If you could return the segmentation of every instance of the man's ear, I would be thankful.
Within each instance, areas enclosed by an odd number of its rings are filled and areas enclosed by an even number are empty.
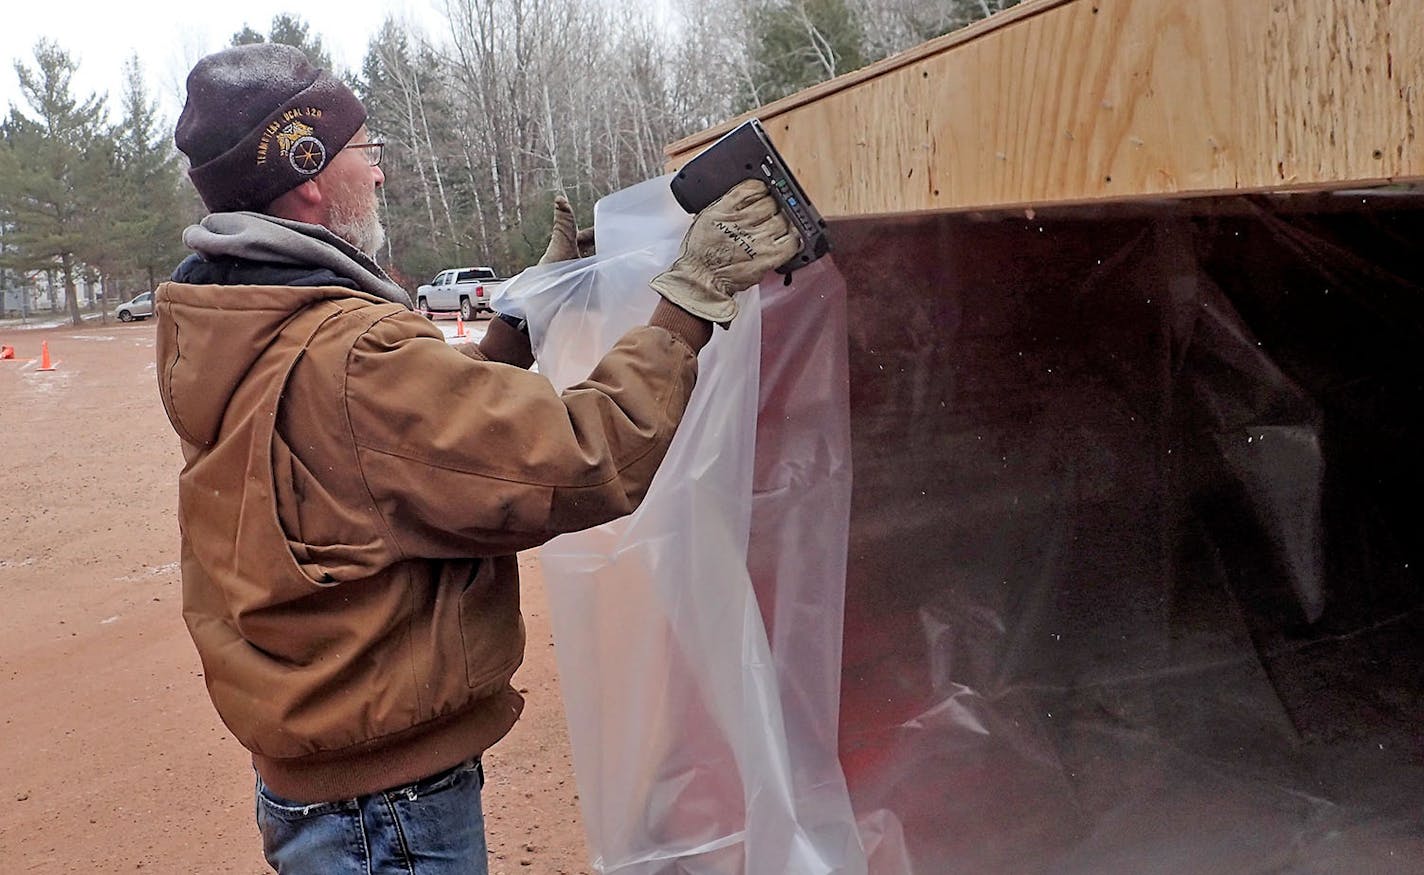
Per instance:
[[[309,179],[279,196],[264,211],[270,215],[313,224],[320,224],[323,217],[324,194],[314,179]]]
[[[319,206],[324,200],[324,196],[320,188],[315,179],[309,179],[296,187],[293,191],[299,199],[310,206]]]

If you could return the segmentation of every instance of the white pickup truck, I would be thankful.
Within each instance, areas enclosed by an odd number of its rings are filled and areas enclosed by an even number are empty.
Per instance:
[[[425,312],[458,310],[463,319],[472,321],[479,312],[491,310],[490,303],[493,291],[506,280],[498,277],[493,269],[488,267],[465,267],[444,270],[435,276],[430,283],[419,286],[416,295],[416,306],[418,310]]]

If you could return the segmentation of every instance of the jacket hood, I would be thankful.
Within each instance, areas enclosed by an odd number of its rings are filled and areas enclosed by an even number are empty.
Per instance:
[[[167,281],[156,290],[157,358],[159,392],[172,426],[185,442],[202,447],[213,446],[233,394],[252,366],[297,312],[324,300],[359,298],[378,304],[388,303],[379,297],[342,287],[302,287],[219,285],[192,285]]]

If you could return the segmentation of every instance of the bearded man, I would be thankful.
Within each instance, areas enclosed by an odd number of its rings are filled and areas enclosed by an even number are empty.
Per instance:
[[[742,183],[696,218],[673,265],[650,284],[661,297],[648,324],[627,332],[583,382],[558,394],[547,380],[525,369],[532,360],[528,336],[516,319],[495,318],[481,344],[452,347],[373,259],[384,241],[377,200],[382,146],[369,140],[364,107],[349,89],[290,47],[267,44],[227,49],[195,65],[174,140],[191,161],[189,176],[211,213],[183,234],[191,254],[156,293],[158,389],[185,456],[178,486],[183,610],[215,709],[253,758],[258,822],[267,861],[280,873],[485,873],[481,753],[511,730],[524,701],[509,683],[524,654],[515,552],[624,515],[637,508],[668,448],[696,381],[698,352],[737,311],[733,295],[797,253],[800,244],[761,182]],[[577,255],[572,212],[560,201],[546,260]]]

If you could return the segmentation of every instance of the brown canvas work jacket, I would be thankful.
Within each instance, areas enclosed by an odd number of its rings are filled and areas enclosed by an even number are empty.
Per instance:
[[[604,357],[587,381],[558,394],[544,377],[452,348],[433,324],[404,306],[351,288],[169,284],[156,291],[159,387],[167,414],[182,443],[185,464],[179,480],[183,609],[216,708],[275,794],[313,803],[346,798],[414,781],[477,755],[509,731],[524,703],[509,682],[522,658],[524,639],[515,551],[628,514],[641,502],[686,407],[697,373],[696,353],[682,338],[659,326],[633,329]]]

